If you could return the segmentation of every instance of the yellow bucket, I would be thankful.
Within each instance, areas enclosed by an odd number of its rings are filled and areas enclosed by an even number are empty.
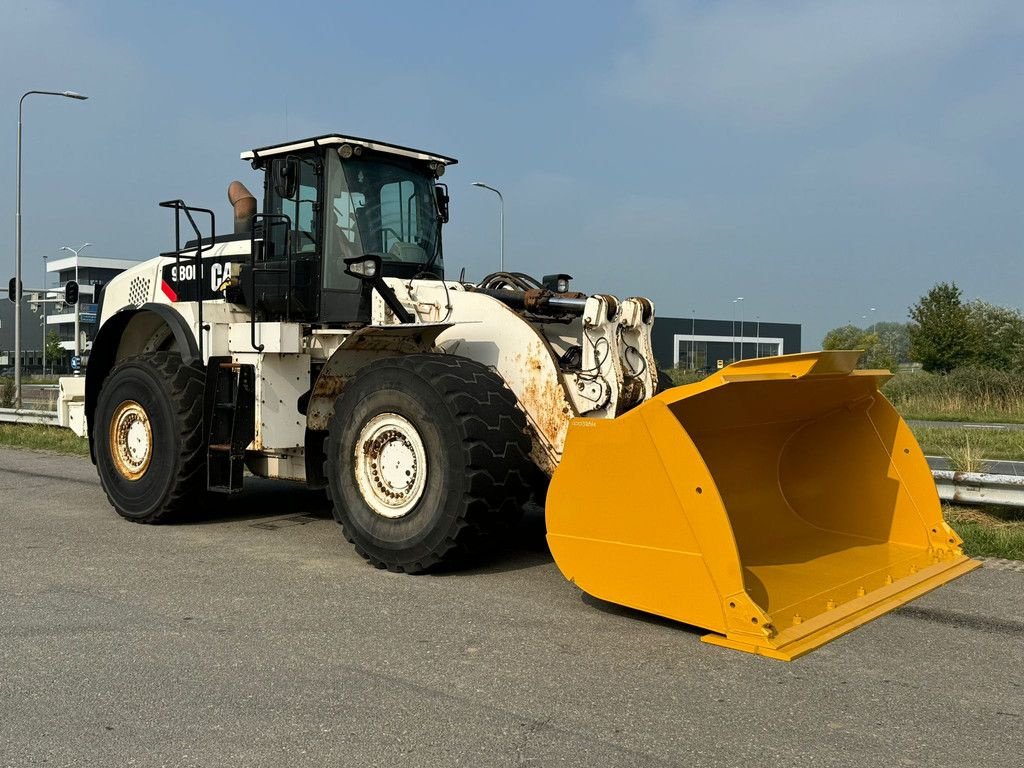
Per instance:
[[[704,641],[789,661],[980,565],[963,554],[959,537],[943,521],[938,494],[924,456],[906,423],[878,390],[890,372],[853,370],[860,352],[830,351],[750,360],[733,364],[698,383],[670,389],[614,420],[574,419],[570,424],[562,462],[554,474],[546,501],[547,539],[555,560],[565,577],[595,597],[711,630]]]

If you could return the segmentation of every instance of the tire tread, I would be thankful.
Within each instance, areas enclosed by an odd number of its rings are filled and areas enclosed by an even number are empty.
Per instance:
[[[377,366],[399,367],[413,373],[429,384],[445,403],[461,434],[462,463],[466,471],[465,489],[458,505],[458,518],[441,544],[432,551],[413,562],[389,562],[364,550],[343,514],[336,515],[346,539],[353,544],[358,553],[376,567],[396,572],[419,573],[446,566],[472,562],[491,549],[500,537],[518,518],[530,492],[526,477],[531,445],[524,414],[518,407],[515,395],[495,372],[472,360],[452,355],[425,353],[383,359],[370,364],[364,371]],[[334,420],[343,420],[347,415],[335,412]],[[324,473],[332,478],[331,470],[325,461]],[[341,501],[334,497],[335,506]]]
[[[110,378],[114,377],[120,368],[130,365],[147,364],[167,385],[173,419],[181,440],[181,451],[174,459],[176,463],[172,484],[161,506],[144,516],[121,515],[126,519],[141,524],[157,524],[171,521],[192,510],[196,497],[206,490],[206,442],[203,432],[203,415],[205,376],[202,367],[184,364],[176,352],[152,352],[127,359],[111,372]],[[120,512],[115,501],[104,487],[109,503]]]

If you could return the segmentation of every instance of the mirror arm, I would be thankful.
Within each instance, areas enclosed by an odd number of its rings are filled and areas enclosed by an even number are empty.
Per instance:
[[[415,323],[415,317],[402,305],[394,291],[383,279],[381,274],[383,261],[379,255],[373,254],[367,254],[363,256],[343,259],[346,266],[345,274],[358,278],[378,292],[385,303],[402,324]],[[365,269],[368,262],[372,266],[372,270]],[[362,265],[362,269],[357,270],[355,265]]]
[[[372,289],[377,291],[381,296],[385,303],[392,311],[402,324],[410,324],[415,322],[415,319],[401,303],[398,299],[394,291],[383,279],[379,274],[371,278],[363,278],[368,282]]]

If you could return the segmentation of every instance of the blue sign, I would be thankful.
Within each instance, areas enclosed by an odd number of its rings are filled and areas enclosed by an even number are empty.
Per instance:
[[[81,365],[81,356],[72,356],[70,363],[72,370],[76,371],[80,369]]]
[[[79,316],[80,322],[94,324],[97,322],[98,308],[98,304],[79,304]]]

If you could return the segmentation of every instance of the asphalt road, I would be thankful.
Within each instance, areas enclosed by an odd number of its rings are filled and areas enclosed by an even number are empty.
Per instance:
[[[539,519],[528,519],[517,541],[489,568],[451,575],[412,577],[384,573],[367,566],[341,538],[320,494],[266,482],[200,513],[196,522],[153,528],[126,523],[108,507],[88,460],[0,448],[0,765],[97,766],[696,766],[1020,766],[1024,738],[1024,574],[983,568],[788,665],[702,644],[696,630],[590,600],[562,579],[545,551]]]
[[[985,473],[1015,476],[1024,476],[1024,462],[1007,460],[985,460],[981,462],[982,466],[981,471]],[[948,470],[953,469],[953,465],[949,458],[938,456],[926,456],[929,466],[933,470]]]
[[[1006,430],[1015,431],[1024,430],[1024,424],[1020,423],[996,423],[974,422],[940,421],[930,420],[908,420],[908,424],[912,426],[946,429],[968,429],[991,430]]]

